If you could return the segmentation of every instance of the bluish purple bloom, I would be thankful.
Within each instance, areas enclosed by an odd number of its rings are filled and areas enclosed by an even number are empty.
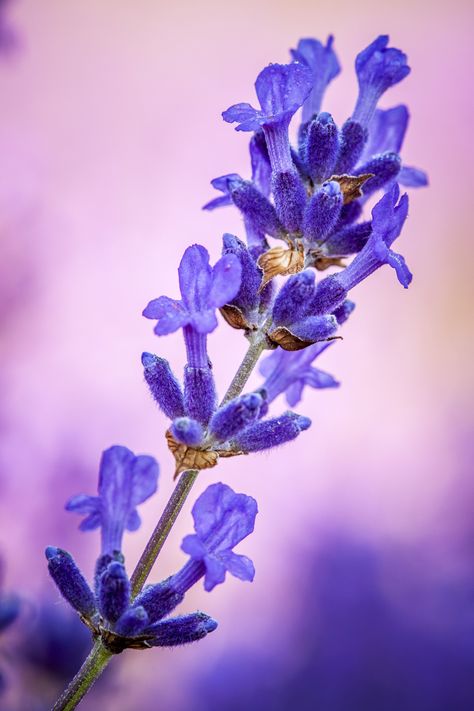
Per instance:
[[[261,127],[265,127],[279,123],[288,125],[291,118],[302,105],[312,89],[312,79],[311,72],[306,64],[299,62],[293,62],[287,65],[271,64],[262,70],[254,84],[261,109],[256,109],[247,103],[240,103],[232,106],[223,113],[224,121],[231,123],[239,123],[235,130],[246,131],[258,131]]]
[[[384,264],[388,264],[395,269],[399,281],[406,289],[413,278],[403,257],[390,249],[393,242],[400,234],[408,213],[408,196],[405,194],[400,197],[398,185],[396,183],[390,191],[386,193],[372,210],[372,231],[367,243],[346,269],[333,278],[348,291],[354,287],[378,268]]]
[[[212,269],[209,263],[209,255],[206,249],[199,245],[193,245],[185,251],[178,270],[182,300],[177,300],[164,296],[152,300],[142,313],[146,318],[159,320],[154,330],[157,335],[166,335],[189,325],[200,334],[210,334],[217,326],[216,310],[230,301],[236,294],[240,288],[241,269],[239,261],[232,255],[224,255]]]
[[[91,619],[95,615],[96,609],[96,605],[94,595],[85,578],[72,557],[68,552],[56,547],[50,546],[46,548],[45,554],[48,561],[48,567],[50,574],[62,595],[77,612],[87,619]]]
[[[309,175],[314,183],[321,183],[329,176],[334,174],[335,167],[339,152],[339,135],[337,127],[331,115],[325,112],[321,112],[307,125],[304,140],[302,146],[303,159]]]
[[[158,646],[175,646],[199,640],[217,627],[217,623],[205,614],[199,613],[163,620],[183,599],[184,594],[170,584],[171,578],[157,585],[148,586],[131,604],[130,593],[130,583],[123,563],[113,560],[107,564],[101,573],[95,596],[68,552],[49,546],[46,551],[50,573],[64,598],[77,610],[92,629],[96,635],[100,635],[106,648],[113,653],[120,653],[129,646],[143,648]]]
[[[339,219],[343,203],[343,196],[338,182],[334,181],[330,181],[323,184],[319,190],[318,189],[307,204],[304,216],[303,229],[306,239],[311,242],[324,241],[334,229]]]
[[[409,121],[409,113],[406,105],[399,105],[387,110],[377,109],[374,114],[369,126],[369,137],[361,159],[361,163],[367,162],[374,156],[388,152],[400,154]],[[425,172],[417,168],[403,165],[398,173],[397,182],[407,187],[421,187],[428,185],[428,179]]]
[[[141,523],[136,507],[156,492],[159,472],[159,465],[153,457],[144,455],[135,456],[130,450],[122,446],[114,446],[103,452],[100,466],[98,496],[80,494],[71,498],[66,505],[66,509],[86,516],[80,526],[81,530],[93,530],[101,526],[102,540],[102,554],[110,554],[121,550],[124,530],[135,531]]]
[[[255,573],[252,561],[245,556],[236,554],[232,550],[236,545],[253,531],[257,508],[257,503],[253,498],[242,494],[236,494],[229,486],[219,483],[208,487],[195,503],[192,512],[196,534],[187,536],[183,539],[182,550],[188,554],[195,563],[203,562],[205,569],[204,588],[210,592],[216,585],[224,582],[226,571],[244,581],[252,581]]]
[[[307,121],[320,112],[323,95],[328,85],[340,72],[340,65],[336,55],[332,47],[334,37],[332,35],[327,38],[326,46],[316,39],[300,39],[296,50],[291,50],[293,59],[307,65],[311,71],[313,84],[312,89],[303,106],[303,122]]]
[[[388,35],[380,35],[370,45],[357,55],[355,64],[359,85],[359,94],[357,102],[352,118],[363,126],[368,126],[376,108],[378,100],[387,89],[404,79],[410,73],[410,68],[407,64],[407,56],[399,50],[387,46],[389,41]]]
[[[202,425],[198,421],[188,417],[181,417],[174,420],[171,427],[171,431],[175,439],[179,442],[192,447],[199,445],[204,440],[204,431]]]
[[[262,409],[264,405],[264,398],[258,393],[251,393],[237,397],[217,410],[213,416],[209,424],[209,432],[217,441],[224,442],[231,439],[235,435],[259,418]]]
[[[299,351],[293,352],[278,349],[262,361],[259,371],[266,378],[261,388],[266,394],[268,401],[272,402],[280,393],[285,393],[287,403],[291,407],[295,407],[301,400],[305,385],[315,389],[339,387],[339,382],[333,376],[313,366],[313,361],[335,341],[322,343],[317,343]]]
[[[252,452],[261,451],[282,445],[294,439],[303,431],[309,428],[311,424],[311,419],[292,412],[288,411],[278,417],[257,422],[246,429],[236,437],[236,444],[245,452]]]
[[[185,410],[183,393],[180,385],[177,379],[172,372],[168,361],[153,354],[144,352],[142,355],[142,364],[144,368],[144,376],[153,397],[166,416],[170,419],[184,416]]]
[[[284,232],[283,228],[278,218],[274,207],[269,201],[257,188],[252,181],[246,181],[236,174],[229,174],[215,179],[211,181],[212,186],[225,194],[213,200],[206,204],[203,209],[212,210],[223,205],[233,203],[241,212],[245,219],[251,223],[256,231],[276,237],[280,237]]]
[[[400,50],[388,47],[388,36],[380,36],[358,55],[356,65],[360,91],[356,109],[339,130],[329,113],[320,111],[322,96],[327,85],[341,70],[332,46],[333,38],[329,37],[326,45],[314,39],[302,39],[292,54],[294,62],[288,65],[270,65],[259,76],[256,86],[261,106],[260,111],[247,104],[235,105],[222,114],[227,122],[240,122],[239,129],[257,131],[251,143],[252,173],[256,193],[251,190],[251,183],[233,174],[224,177],[216,187],[229,193],[228,198],[211,201],[210,208],[229,203],[230,195],[243,214],[249,247],[257,244],[263,251],[266,247],[266,236],[282,238],[296,249],[296,240],[302,240],[306,265],[322,270],[334,265],[341,266],[340,258],[359,253],[368,240],[371,230],[370,221],[356,222],[368,197],[377,190],[389,190],[395,180],[414,188],[428,184],[425,172],[402,164],[399,155],[408,118],[405,106],[383,111],[376,109],[377,102],[384,91],[404,78],[409,72],[405,56]],[[327,185],[337,185],[331,178],[343,175],[371,175],[362,185],[360,194],[329,198]],[[288,135],[288,123],[303,99],[303,122],[299,128],[298,149],[291,148]],[[256,205],[268,197],[263,210]],[[293,90],[288,88],[294,73],[295,78]],[[313,84],[307,94],[308,75]],[[260,196],[256,201],[250,196],[258,194],[261,186]],[[261,147],[264,136],[266,151]],[[310,75],[301,71],[306,68]]]
[[[336,174],[348,174],[358,162],[363,152],[368,136],[368,130],[355,120],[349,119],[342,125],[339,135],[339,149],[334,170]]]

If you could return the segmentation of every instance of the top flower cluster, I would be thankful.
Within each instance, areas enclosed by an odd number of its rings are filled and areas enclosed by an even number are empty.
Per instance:
[[[151,354],[144,354],[145,377],[158,404],[172,421],[168,442],[182,468],[213,466],[194,453],[203,452],[228,456],[282,444],[309,426],[309,420],[290,412],[272,420],[263,420],[273,399],[284,391],[291,406],[299,402],[304,386],[333,387],[338,382],[310,365],[325,348],[355,307],[347,293],[385,263],[393,267],[401,284],[407,288],[412,276],[402,256],[391,249],[408,215],[408,195],[400,196],[398,183],[413,187],[426,185],[427,179],[422,170],[402,165],[400,154],[409,116],[404,104],[387,110],[377,109],[378,100],[386,90],[406,77],[410,70],[404,52],[388,46],[388,36],[379,36],[356,57],[355,67],[360,90],[353,113],[340,128],[321,106],[325,89],[341,69],[330,37],[325,45],[314,39],[302,39],[292,54],[293,61],[287,65],[271,64],[258,75],[255,86],[260,108],[239,102],[223,112],[224,121],[237,124],[237,130],[250,132],[251,181],[233,173],[217,177],[211,184],[223,194],[204,206],[209,210],[233,203],[243,215],[247,244],[231,234],[224,235],[221,259],[211,268],[206,248],[195,244],[187,249],[179,266],[180,300],[162,296],[149,302],[143,316],[158,320],[154,331],[161,336],[182,328],[188,356],[183,391],[167,362]],[[218,408],[206,338],[217,327],[217,308],[231,327],[243,330],[252,345],[279,351],[263,363],[261,370],[266,379],[257,393],[250,393]],[[297,148],[289,143],[289,121],[302,106]],[[368,219],[362,217],[366,201],[377,191],[384,192]],[[316,272],[331,268],[341,269],[316,282]],[[277,289],[275,277],[289,277]],[[281,241],[270,247],[269,237]],[[348,266],[342,259],[354,257]]]

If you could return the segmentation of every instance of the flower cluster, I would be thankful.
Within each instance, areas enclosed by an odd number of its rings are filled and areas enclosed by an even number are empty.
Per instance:
[[[269,410],[266,390],[237,396],[218,406],[212,367],[207,351],[207,335],[217,327],[216,310],[233,301],[248,309],[247,313],[258,310],[257,301],[261,275],[244,245],[234,237],[227,234],[224,238],[224,254],[214,267],[210,268],[208,251],[200,245],[193,245],[186,250],[179,266],[179,281],[182,299],[177,300],[162,296],[150,302],[144,311],[145,318],[156,319],[155,333],[163,335],[182,328],[187,354],[183,389],[166,360],[150,353],[142,354],[145,379],[155,400],[172,423],[167,435],[169,446],[176,458],[176,474],[189,469],[202,469],[214,466],[219,458],[266,449],[279,445],[294,438],[311,424],[308,418],[287,412],[276,418],[263,419]]]
[[[145,380],[155,400],[170,422],[165,436],[175,460],[175,476],[182,475],[162,517],[169,530],[198,472],[215,466],[219,459],[270,449],[294,439],[311,425],[309,418],[291,411],[270,415],[273,400],[283,393],[292,408],[300,402],[305,386],[330,389],[339,383],[330,375],[312,366],[315,359],[339,338],[339,330],[355,308],[349,297],[351,290],[385,263],[391,266],[405,289],[413,278],[402,256],[391,248],[404,226],[408,210],[408,195],[400,196],[399,183],[413,188],[428,183],[423,171],[402,164],[400,153],[408,121],[408,110],[402,105],[386,110],[376,107],[382,94],[409,74],[406,55],[388,45],[388,36],[380,36],[357,56],[355,66],[360,91],[353,113],[339,128],[329,113],[321,110],[325,88],[341,72],[331,36],[325,45],[314,39],[301,39],[287,65],[271,64],[258,75],[255,85],[259,109],[247,103],[234,104],[222,114],[225,121],[237,124],[237,130],[250,132],[251,180],[230,172],[211,181],[221,194],[204,207],[209,210],[232,203],[242,214],[247,242],[232,234],[224,234],[221,256],[212,267],[207,249],[197,244],[187,247],[178,269],[180,299],[160,296],[149,302],[142,315],[157,322],[154,330],[158,337],[182,331],[187,356],[182,383],[166,360],[149,352],[142,355]],[[232,549],[253,530],[257,509],[255,500],[220,483],[209,486],[193,505],[195,534],[184,537],[182,548],[190,560],[170,578],[143,588],[127,576],[122,549],[123,531],[137,529],[141,522],[136,508],[157,490],[158,465],[151,456],[136,456],[125,447],[115,446],[103,453],[97,496],[77,495],[68,502],[67,509],[83,515],[82,530],[101,529],[102,549],[96,564],[92,589],[68,552],[52,546],[46,552],[50,573],[62,594],[111,654],[130,648],[174,646],[200,639],[215,629],[217,622],[202,612],[170,617],[189,589],[202,578],[207,592],[224,581],[227,572],[249,582],[255,576],[252,562]],[[217,310],[229,326],[244,333],[249,342],[248,351],[220,404],[206,341],[218,325]],[[263,381],[259,388],[244,393],[246,382],[264,350],[274,351],[259,365]],[[289,142],[289,125],[299,109],[303,109],[296,147]],[[369,217],[362,217],[369,200],[381,191]],[[156,560],[146,547],[136,572],[145,557],[150,564]],[[323,279],[318,273],[332,269]]]
[[[349,291],[384,263],[393,267],[401,284],[407,288],[412,277],[403,257],[390,248],[403,227],[408,211],[408,196],[400,196],[398,182],[412,187],[427,184],[424,172],[401,164],[400,152],[408,121],[408,109],[402,105],[384,111],[376,106],[383,93],[410,73],[404,53],[388,46],[388,36],[380,36],[355,58],[359,93],[353,113],[340,128],[321,106],[326,87],[341,71],[331,36],[325,45],[314,39],[301,39],[288,65],[271,64],[258,75],[255,86],[260,108],[241,102],[223,112],[224,121],[237,123],[237,130],[250,132],[251,181],[232,173],[216,178],[211,184],[223,194],[205,205],[208,210],[233,203],[243,216],[247,243],[228,233],[223,236],[222,256],[212,269],[207,250],[198,244],[186,249],[179,268],[180,301],[162,296],[148,303],[143,316],[156,320],[155,333],[161,336],[182,328],[187,354],[183,389],[166,360],[145,352],[142,358],[147,382],[155,400],[172,423],[166,437],[176,460],[176,474],[190,467],[201,469],[216,465],[218,458],[270,448],[291,440],[310,425],[308,418],[288,411],[275,418],[266,418],[271,402],[283,391],[292,407],[300,401],[305,384],[316,388],[337,386],[336,380],[311,366],[314,359],[328,347],[355,306],[348,298]],[[258,391],[238,395],[218,406],[211,364],[207,351],[207,336],[217,327],[216,309],[233,328],[242,329],[254,348],[278,349],[260,368],[266,379]],[[289,143],[289,126],[294,114],[303,107],[296,148]],[[381,189],[384,193],[372,209],[371,220],[361,217],[368,199]],[[318,281],[315,275],[331,267],[341,269]],[[288,277],[277,289],[275,277]],[[280,240],[280,245],[270,247],[268,239]],[[348,266],[341,260],[356,255]]]
[[[51,545],[46,550],[49,571],[61,593],[110,652],[119,653],[128,648],[176,646],[201,639],[217,627],[217,622],[202,612],[172,617],[168,617],[183,600],[186,592],[202,578],[207,592],[225,580],[226,571],[243,580],[253,581],[254,568],[251,560],[233,552],[233,547],[253,531],[257,508],[255,500],[243,494],[237,494],[229,487],[220,483],[209,486],[197,500],[193,509],[195,534],[184,537],[182,549],[190,558],[180,571],[160,583],[149,585],[134,597],[121,550],[124,530],[137,530],[141,522],[135,507],[156,492],[159,469],[155,459],[145,455],[136,456],[125,447],[114,446],[104,452],[100,467],[98,496],[76,495],[66,505],[66,509],[86,516],[79,527],[84,531],[100,528],[102,536],[101,553],[95,565],[94,585],[92,590],[70,553]]]

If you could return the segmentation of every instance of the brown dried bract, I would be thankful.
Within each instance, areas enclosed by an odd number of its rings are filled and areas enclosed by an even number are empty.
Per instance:
[[[278,327],[271,332],[267,334],[267,337],[275,344],[288,351],[296,351],[301,350],[313,344],[315,341],[304,340],[298,337],[285,327]],[[329,341],[343,338],[339,336],[332,336],[322,340]]]
[[[143,635],[132,637],[124,637],[106,629],[101,629],[101,638],[105,648],[113,654],[118,654],[122,652],[127,648],[139,650],[148,649],[152,647],[150,643],[153,638],[153,635]]]
[[[260,256],[257,263],[263,272],[263,276],[259,291],[260,293],[269,281],[278,275],[285,276],[298,273],[304,269],[304,246],[302,241],[298,240],[295,245],[291,245],[288,249],[282,246],[272,248]]]
[[[357,176],[353,176],[344,174],[342,175],[334,175],[328,180],[338,182],[344,199],[342,204],[347,204],[362,196],[361,186],[374,175],[372,174],[364,174]]]
[[[326,256],[317,250],[314,250],[309,253],[306,260],[306,266],[311,266],[319,271],[323,271],[331,267],[335,266],[344,268],[345,265],[341,257]]]
[[[257,329],[255,325],[249,323],[246,318],[241,309],[236,306],[230,304],[226,304],[219,310],[227,323],[232,327],[236,329],[253,330]]]
[[[299,338],[285,327],[278,327],[268,334],[267,334],[270,340],[278,345],[285,350],[290,351],[295,351],[303,349],[312,344],[312,341],[307,341]]]
[[[225,450],[218,451],[209,449],[196,449],[180,443],[176,441],[172,435],[169,429],[165,434],[169,449],[174,456],[176,465],[174,477],[175,478],[184,471],[193,470],[202,470],[212,468],[217,464],[219,457],[233,457],[243,453],[239,451]]]

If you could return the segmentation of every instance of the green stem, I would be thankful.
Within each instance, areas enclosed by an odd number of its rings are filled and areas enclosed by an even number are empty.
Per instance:
[[[263,331],[258,331],[255,335],[254,339],[251,343],[222,401],[221,405],[225,404],[239,395],[240,395],[245,386],[263,351],[267,346],[267,340]]]
[[[197,470],[190,470],[185,472],[181,475],[173,492],[152,534],[131,577],[131,586],[132,598],[136,596],[142,589],[151,570],[184,504],[199,473]]]
[[[76,708],[82,698],[86,695],[105,668],[113,655],[105,648],[100,640],[97,640],[88,656],[79,671],[54,706],[52,711],[69,711]]]
[[[132,598],[136,597],[142,589],[161,550],[199,474],[198,470],[189,470],[182,473],[170,498],[143,552],[131,577],[131,590]],[[90,689],[108,664],[113,654],[106,649],[100,640],[97,640],[83,665],[55,705],[52,711],[70,711],[76,708],[80,701]],[[257,332],[222,402],[224,404],[239,395],[245,386],[261,354],[266,346],[266,336],[261,332]]]

